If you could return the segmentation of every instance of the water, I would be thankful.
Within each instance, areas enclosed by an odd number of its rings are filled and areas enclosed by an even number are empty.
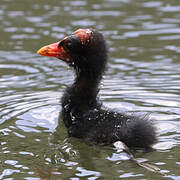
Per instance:
[[[180,48],[179,44],[180,36],[179,24],[180,20],[180,2],[167,0],[151,1],[145,0],[139,1],[128,0],[78,1],[43,1],[1,0],[0,5],[0,107],[0,179],[70,179],[74,180],[81,179],[142,179],[180,179],[180,151],[179,147],[180,141],[180,65],[179,56]],[[136,166],[133,162],[129,161],[125,154],[118,153],[112,148],[86,144],[80,140],[72,138],[67,138],[66,130],[63,124],[58,124],[58,118],[61,107],[60,98],[64,90],[73,80],[73,73],[61,60],[38,56],[35,52],[43,45],[55,42],[80,27],[92,27],[102,32],[107,40],[110,54],[108,69],[101,86],[101,98],[107,106],[123,111],[134,112],[141,115],[148,113],[155,122],[158,132],[158,143],[153,147],[158,150],[148,153],[136,152],[135,155],[141,163],[148,161],[160,168],[162,172],[167,173],[165,177]]]

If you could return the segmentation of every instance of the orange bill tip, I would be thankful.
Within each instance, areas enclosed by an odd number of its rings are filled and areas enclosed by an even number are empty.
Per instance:
[[[37,51],[37,53],[44,56],[57,57],[59,53],[59,49],[58,46],[59,42],[56,43],[44,46]]]
[[[38,54],[43,55],[44,55],[46,50],[46,46],[45,46],[41,48],[37,51]]]

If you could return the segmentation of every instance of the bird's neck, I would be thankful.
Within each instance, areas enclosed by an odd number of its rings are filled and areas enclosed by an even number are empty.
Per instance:
[[[71,113],[73,112],[77,114],[83,114],[83,113],[98,107],[100,106],[100,104],[97,97],[99,90],[99,84],[105,69],[107,57],[106,53],[101,52],[97,55],[96,53],[96,57],[90,57],[77,62],[75,64],[73,67],[76,75],[74,83],[69,87],[66,90],[62,99],[62,107],[69,107],[67,108],[62,108],[67,112]],[[86,63],[88,61],[92,63],[86,64]],[[80,62],[80,64],[77,63]],[[107,51],[102,51],[105,52]]]
[[[64,107],[68,105],[70,112],[71,110],[70,109],[83,111],[87,111],[88,109],[92,109],[98,105],[97,95],[99,90],[99,83],[101,79],[101,75],[95,74],[92,72],[86,73],[88,72],[82,73],[84,72],[76,72],[76,77],[74,82],[71,86],[67,88],[62,100],[62,106],[64,106]]]
[[[76,76],[75,81],[71,87],[72,93],[72,95],[76,96],[81,103],[84,104],[84,103],[88,105],[92,104],[92,102],[96,102],[97,96],[99,89],[99,83],[101,79],[101,75],[98,74],[94,72],[76,72]]]

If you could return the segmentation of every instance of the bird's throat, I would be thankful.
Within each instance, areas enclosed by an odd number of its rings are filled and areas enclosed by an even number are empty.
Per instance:
[[[89,98],[94,98],[92,99],[96,98],[99,88],[98,89],[99,85],[99,79],[95,78],[91,76],[81,75],[82,76],[77,76],[73,85],[72,86],[74,93],[76,93],[80,95],[84,99],[85,97],[88,101]]]

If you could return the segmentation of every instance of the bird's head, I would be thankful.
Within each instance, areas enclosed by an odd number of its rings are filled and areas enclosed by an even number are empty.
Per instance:
[[[102,34],[97,31],[90,29],[78,29],[78,30],[71,34],[71,35],[64,38],[62,40],[52,44],[48,45],[45,46],[38,50],[38,54],[46,56],[55,57],[62,60],[70,65],[71,65],[80,69],[81,70],[85,70],[94,68],[102,71],[104,68],[106,64],[107,55],[106,44]]]

